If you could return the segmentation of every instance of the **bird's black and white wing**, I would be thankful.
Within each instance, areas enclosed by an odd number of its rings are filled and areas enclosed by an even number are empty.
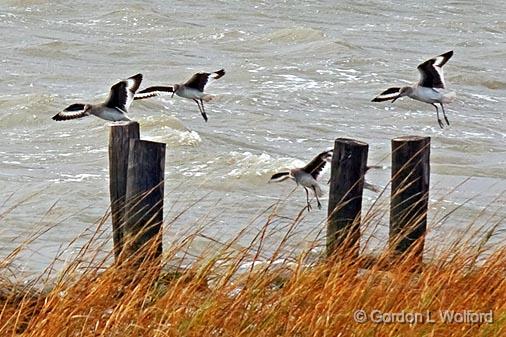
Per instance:
[[[327,163],[329,163],[332,159],[333,150],[328,150],[319,154],[309,163],[304,167],[301,169],[308,173],[312,175],[315,180],[319,180]]]
[[[269,182],[280,182],[286,180],[290,178],[290,171],[282,171],[284,172],[279,172],[272,175]]]
[[[207,85],[213,81],[218,79],[224,76],[226,74],[225,73],[224,69],[221,69],[217,71],[212,73],[207,73],[203,72],[194,74],[184,85],[189,88],[195,89],[199,91],[203,92],[206,85]]]
[[[150,98],[152,97],[166,95],[173,92],[174,91],[172,86],[153,86],[144,89],[136,93],[134,97],[135,100]]]
[[[423,87],[438,88],[445,89],[445,84],[443,70],[442,68],[453,55],[453,50],[433,58],[426,61],[422,63],[417,67],[420,73],[419,85]]]
[[[62,121],[80,118],[84,117],[89,115],[86,110],[86,104],[77,103],[69,106],[62,111],[52,117],[53,120],[58,121]]]
[[[126,113],[134,98],[134,96],[140,85],[142,80],[142,74],[137,74],[129,78],[121,81],[115,84],[111,87],[109,96],[105,103],[106,106],[110,108],[116,108]]]
[[[399,87],[393,87],[391,88],[390,88],[381,93],[373,99],[372,98],[372,102],[379,102],[391,100],[398,98],[401,88]]]

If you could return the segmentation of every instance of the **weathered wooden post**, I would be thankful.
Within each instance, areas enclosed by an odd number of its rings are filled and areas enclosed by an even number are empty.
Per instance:
[[[125,218],[125,202],[127,175],[129,148],[130,139],[139,139],[139,124],[136,122],[130,122],[111,126],[109,141],[109,175],[110,179],[109,184],[110,190],[111,210],[114,253],[116,261],[123,247],[123,226]]]
[[[337,250],[341,256],[358,256],[360,244],[360,230],[362,198],[368,151],[368,144],[356,140],[341,138],[337,138],[335,142],[331,166],[331,176],[328,209],[327,232],[327,255],[330,256]]]
[[[137,139],[131,139],[129,148],[128,175],[126,193],[126,219],[124,227],[125,243],[125,257],[129,258],[141,251],[149,255],[141,256],[135,256],[135,261],[143,261],[147,256],[158,257],[162,254],[162,240],[161,233],[163,217],[164,176],[165,160],[165,144]]]
[[[411,253],[414,258],[422,262],[424,243],[424,237],[426,232],[429,190],[430,168],[430,137],[406,136],[392,139],[392,178],[390,216],[390,232],[389,241],[390,247],[397,254]],[[413,246],[414,250],[409,250]]]

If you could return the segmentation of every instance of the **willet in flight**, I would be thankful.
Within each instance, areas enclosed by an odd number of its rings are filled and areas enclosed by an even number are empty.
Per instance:
[[[191,99],[196,102],[203,117],[206,122],[209,121],[205,111],[203,101],[209,102],[213,97],[203,92],[205,88],[209,83],[222,77],[226,74],[223,68],[215,72],[209,73],[202,72],[194,74],[189,80],[184,83],[171,86],[157,86],[149,87],[140,91],[135,95],[135,99],[143,99],[170,93],[172,93],[172,98],[175,94],[181,97]]]
[[[439,116],[439,109],[435,103],[440,103],[446,124],[450,125],[449,121],[446,115],[443,103],[450,103],[456,96],[455,92],[445,93],[445,84],[442,66],[453,56],[453,51],[449,51],[426,61],[422,63],[417,67],[420,73],[420,80],[412,86],[398,87],[393,87],[386,90],[374,98],[372,101],[377,102],[392,100],[392,104],[396,100],[401,97],[407,96],[413,99],[430,104],[436,108],[438,123],[442,129],[444,126]]]
[[[313,192],[316,198],[318,208],[321,209],[321,204],[319,200],[323,193],[319,184],[318,181],[321,177],[326,164],[332,161],[333,150],[327,150],[320,153],[305,166],[300,168],[295,168],[279,172],[271,176],[269,183],[274,182],[280,182],[288,179],[292,179],[299,185],[303,186],[306,192],[307,207],[308,211],[312,209],[309,199],[309,189]],[[382,189],[378,186],[364,181],[364,188],[378,193]],[[374,169],[379,168],[383,169],[383,166],[366,166],[366,172],[372,168]]]
[[[308,211],[312,209],[309,199],[309,189],[312,190],[316,198],[318,208],[321,209],[321,204],[319,199],[323,194],[318,182],[318,179],[322,177],[323,170],[327,163],[331,161],[333,150],[327,150],[319,154],[305,166],[301,168],[294,168],[289,170],[276,173],[270,178],[269,182],[280,182],[289,179],[294,180],[299,185],[303,186],[306,192],[307,207]]]
[[[94,115],[100,118],[111,121],[130,121],[127,115],[128,109],[133,100],[135,93],[139,87],[142,80],[142,74],[138,74],[121,81],[113,85],[110,89],[109,96],[105,102],[97,104],[87,104],[77,103],[69,106],[51,118],[54,120],[61,121],[80,118],[91,115]]]

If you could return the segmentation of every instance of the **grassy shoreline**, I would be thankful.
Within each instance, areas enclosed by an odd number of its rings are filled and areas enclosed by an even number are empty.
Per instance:
[[[233,239],[223,243],[205,236],[199,228],[191,230],[166,247],[161,262],[145,261],[140,265],[112,263],[111,253],[104,254],[109,214],[99,220],[89,239],[65,266],[55,272],[54,267],[60,255],[39,275],[31,282],[17,278],[12,261],[48,228],[38,232],[1,261],[0,306],[0,336],[299,336],[504,336],[506,332],[506,245],[489,242],[499,224],[476,230],[473,234],[463,232],[462,237],[449,240],[447,248],[435,250],[424,262],[423,268],[414,272],[411,256],[392,262],[390,252],[384,251],[373,259],[363,254],[359,257],[325,258],[317,242],[304,248],[293,250],[293,236],[303,219],[303,211],[291,219],[276,215],[278,204],[257,215],[255,219],[267,219],[259,229],[251,223]],[[384,210],[378,209],[368,212],[364,219],[364,251]],[[200,236],[214,243],[213,248],[188,259],[188,247]],[[255,234],[248,245],[238,245],[239,241],[247,230]],[[272,248],[274,234],[277,242]],[[14,282],[8,278],[14,274]]]

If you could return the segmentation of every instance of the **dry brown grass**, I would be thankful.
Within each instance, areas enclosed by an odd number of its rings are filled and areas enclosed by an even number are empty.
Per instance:
[[[366,264],[365,258],[357,259],[350,257],[327,259],[322,256],[315,258],[314,247],[295,251],[288,249],[292,233],[302,219],[300,215],[283,227],[284,235],[275,248],[265,249],[270,227],[278,220],[275,215],[271,215],[248,246],[239,249],[237,243],[242,234],[226,243],[216,244],[212,255],[208,252],[191,259],[192,263],[182,266],[181,257],[186,256],[188,245],[202,233],[196,231],[181,238],[165,249],[161,271],[158,263],[148,261],[139,266],[110,264],[110,257],[98,254],[101,248],[94,245],[106,222],[105,218],[100,222],[96,233],[73,260],[59,274],[56,280],[48,281],[49,270],[29,285],[12,284],[4,276],[0,285],[0,336],[244,336],[502,336],[506,336],[506,247],[497,244],[485,250],[483,245],[460,240],[430,258],[418,272],[414,272],[409,256],[394,262],[388,261],[388,251],[367,269],[360,268]],[[447,323],[440,318],[440,311],[493,312],[493,323]],[[401,313],[396,323],[374,322],[381,313]],[[355,322],[354,313],[360,309],[367,313],[367,323]],[[403,318],[409,319],[413,313],[419,313],[417,325],[399,322]],[[8,269],[16,250],[2,263],[3,270]],[[429,312],[434,322],[427,322]],[[369,215],[371,226],[375,218]]]

